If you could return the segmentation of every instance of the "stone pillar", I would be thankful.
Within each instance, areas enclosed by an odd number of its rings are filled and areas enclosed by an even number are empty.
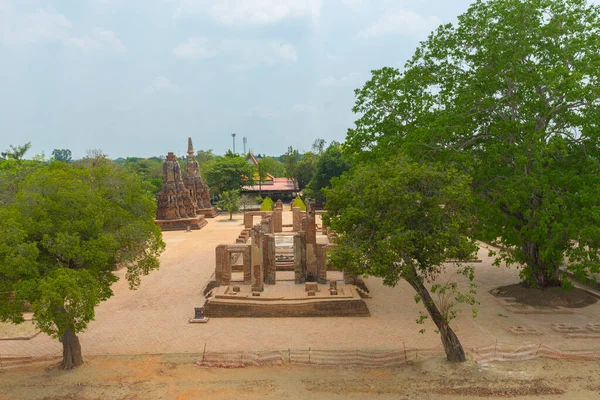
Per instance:
[[[319,271],[318,271],[316,231],[316,225],[314,205],[314,200],[310,199],[306,199],[306,216],[303,220],[303,228],[305,228],[306,236],[306,263],[307,275],[311,276],[316,281],[318,278]]]
[[[273,209],[278,210],[284,211],[283,210],[283,204],[281,200],[282,199],[278,199],[275,204],[275,208]]]
[[[349,271],[345,270],[343,271],[344,281],[347,284],[356,284],[358,275],[353,271]]]
[[[306,199],[306,244],[316,244],[316,216],[314,206],[314,200],[310,199]]]
[[[254,214],[251,212],[247,212],[245,213],[244,214],[244,227],[247,229],[251,229],[253,225],[253,220]]]
[[[274,229],[272,215],[265,215],[261,221],[261,227],[263,234],[270,234],[274,233]]]
[[[276,258],[275,237],[271,234],[267,235],[263,235],[263,254],[264,276],[264,282],[267,284],[276,284]]]
[[[228,251],[228,245],[218,245],[216,248],[216,258],[215,279],[218,284],[224,286],[230,284],[231,280],[231,269],[230,254]]]
[[[264,286],[263,260],[262,249],[263,245],[262,243],[263,237],[263,233],[257,225],[252,231],[251,250],[251,269],[252,273],[251,278],[252,291],[264,291]]]
[[[294,236],[294,252],[295,274],[295,284],[302,284],[306,282],[306,242],[304,234],[298,234]]]
[[[323,284],[327,283],[327,260],[326,256],[327,256],[328,245],[324,244],[317,244],[317,282]]]
[[[277,233],[283,231],[283,211],[282,209],[278,209],[276,208],[273,213],[272,218],[273,227],[273,231]]]
[[[293,207],[292,211],[293,213],[293,231],[295,232],[299,232],[302,230],[301,227],[301,209],[298,207]]]
[[[252,269],[251,258],[251,245],[247,245],[243,254],[243,266],[244,280],[244,284],[248,285],[251,284]]]

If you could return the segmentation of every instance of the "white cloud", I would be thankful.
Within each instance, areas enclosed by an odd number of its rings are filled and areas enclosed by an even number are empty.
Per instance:
[[[322,79],[319,83],[320,86],[344,86],[351,85],[357,82],[357,78],[361,75],[357,72],[353,72],[349,74],[340,78],[336,78],[332,76]]]
[[[217,49],[209,47],[209,40],[204,37],[195,37],[190,39],[186,42],[180,44],[173,49],[173,53],[177,58],[184,59],[204,59],[211,58],[217,56],[219,52]]]
[[[175,17],[180,17],[188,15],[207,13],[221,23],[230,25],[249,24],[267,24],[279,21],[287,18],[300,17],[310,17],[313,22],[317,22],[319,18],[323,0],[210,0],[182,0],[179,5],[175,13]]]
[[[1,4],[0,13],[0,42],[10,45],[16,45],[31,44],[41,42],[51,42],[62,41],[68,36],[68,32],[72,24],[63,14],[59,13],[52,9],[38,9],[30,13],[19,15],[9,2],[5,2]]]
[[[78,37],[69,38],[66,42],[68,44],[77,47],[86,52],[104,49],[108,49],[120,52],[126,52],[126,48],[122,42],[114,32],[100,28],[94,28],[91,34]]]
[[[275,117],[277,114],[272,110],[268,108],[261,104],[259,104],[249,109],[246,115],[248,117],[257,117],[267,119]]]
[[[241,68],[252,68],[262,66],[271,66],[282,63],[292,63],[297,61],[297,52],[295,47],[291,44],[277,40],[227,40],[222,42],[223,51],[234,54],[238,59],[236,67]]]
[[[423,16],[413,12],[401,9],[394,9],[387,12],[373,25],[366,29],[360,31],[356,36],[360,38],[369,38],[391,35],[420,36],[427,33],[434,29],[441,24],[441,20],[434,16]]]
[[[180,88],[169,81],[169,79],[163,76],[157,76],[151,83],[146,90],[146,93],[149,94],[164,92],[171,93],[179,92]]]
[[[295,47],[291,44],[278,40],[254,40],[250,39],[224,40],[212,42],[206,38],[198,38],[190,38],[188,41],[177,46],[172,50],[175,57],[182,59],[203,59],[215,57],[219,55],[232,57],[234,60],[234,66],[238,68],[252,68],[260,66],[271,66],[282,63],[291,63],[297,61],[297,52]]]
[[[344,7],[355,10],[361,7],[361,6],[363,2],[362,0],[342,0]]]
[[[103,5],[121,5],[123,0],[89,0],[92,4]]]
[[[318,111],[317,107],[311,104],[295,104],[292,108],[293,113],[294,112],[301,113],[314,113],[318,112]]]
[[[60,43],[64,45],[71,46],[87,51],[102,49],[109,49],[121,52],[127,51],[125,46],[114,32],[100,28],[94,28],[91,33],[76,37],[72,35],[72,22],[64,15],[51,8],[39,9],[29,13],[19,14],[10,2],[0,0],[0,43],[12,46],[20,46],[49,43]]]

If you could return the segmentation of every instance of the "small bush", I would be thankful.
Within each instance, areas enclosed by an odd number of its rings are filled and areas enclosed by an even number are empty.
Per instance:
[[[273,200],[269,197],[265,197],[261,204],[260,210],[263,211],[271,211],[273,210],[274,204]]]
[[[293,201],[293,206],[295,207],[299,207],[301,210],[306,211],[306,206],[302,199],[301,200],[300,196],[297,196]]]

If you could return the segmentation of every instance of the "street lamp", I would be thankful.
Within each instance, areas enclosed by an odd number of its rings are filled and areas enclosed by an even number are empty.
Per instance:
[[[231,135],[233,139],[233,152],[235,155],[235,141],[236,133],[232,133]]]

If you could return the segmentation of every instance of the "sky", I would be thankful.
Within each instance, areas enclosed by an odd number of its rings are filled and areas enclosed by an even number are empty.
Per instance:
[[[401,67],[411,57],[419,42],[441,23],[454,22],[468,7],[470,0],[82,0],[0,0],[0,150],[28,142],[33,144],[28,156],[39,154],[51,155],[53,149],[71,149],[74,158],[84,157],[87,149],[100,149],[112,158],[161,156],[171,151],[184,156],[188,137],[193,138],[195,148],[222,154],[232,147],[232,133],[236,133],[236,151],[242,153],[242,137],[247,137],[247,147],[257,154],[280,155],[290,146],[307,152],[316,138],[342,141],[358,116],[352,113],[355,89],[360,87],[370,78],[370,71],[386,66]]]

